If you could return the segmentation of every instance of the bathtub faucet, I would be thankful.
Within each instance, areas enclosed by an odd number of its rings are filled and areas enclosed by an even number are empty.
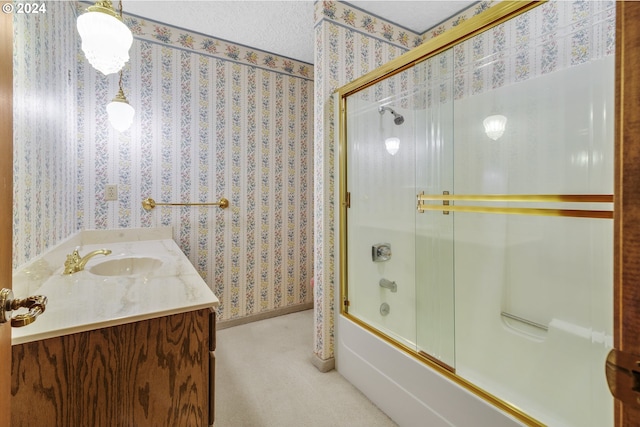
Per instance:
[[[379,282],[379,286],[385,288],[389,289],[392,292],[397,292],[397,284],[384,278],[381,278]]]
[[[64,265],[65,267],[63,274],[66,275],[72,274],[77,272],[83,270],[87,262],[93,257],[97,255],[109,255],[112,251],[108,249],[103,249],[95,250],[82,257],[79,254],[78,249],[75,249],[72,253],[68,255]]]

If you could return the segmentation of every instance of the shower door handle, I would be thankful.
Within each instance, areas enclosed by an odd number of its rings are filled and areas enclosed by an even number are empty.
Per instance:
[[[628,352],[612,349],[608,354],[605,365],[605,370],[608,386],[612,395],[626,405],[629,405],[640,410],[640,356]]]

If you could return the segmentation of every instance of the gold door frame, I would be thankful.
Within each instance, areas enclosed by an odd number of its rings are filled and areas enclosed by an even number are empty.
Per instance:
[[[350,196],[347,180],[347,148],[346,101],[347,97],[376,84],[448,49],[474,36],[505,22],[546,2],[547,0],[538,1],[504,1],[496,5],[463,23],[346,85],[336,90],[339,119],[339,148],[340,252],[340,314],[365,329],[427,365],[439,373],[486,401],[501,409],[527,425],[543,427],[544,424],[528,415],[521,409],[491,394],[455,373],[455,371],[439,362],[393,339],[372,326],[349,314],[348,310],[349,306],[347,277],[347,210],[350,206]],[[578,203],[614,203],[614,195],[430,195],[418,195],[417,210],[468,211],[489,213],[541,215],[583,217],[612,219],[614,214],[612,210],[587,210],[513,207],[457,206],[451,205],[449,201],[497,202]],[[440,205],[427,205],[426,201],[443,201]]]

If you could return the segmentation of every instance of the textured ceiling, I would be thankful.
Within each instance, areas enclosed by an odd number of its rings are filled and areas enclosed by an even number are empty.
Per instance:
[[[313,0],[267,1],[244,0],[226,1],[206,1],[123,0],[123,7],[125,12],[229,41],[309,63],[314,62],[314,4]],[[476,2],[474,1],[419,1],[388,0],[384,1],[352,1],[347,3],[402,26],[414,32],[422,33],[459,11]]]

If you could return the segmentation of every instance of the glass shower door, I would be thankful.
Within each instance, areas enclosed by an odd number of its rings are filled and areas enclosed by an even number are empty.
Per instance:
[[[614,406],[601,370],[608,351],[612,347],[613,319],[612,309],[613,247],[612,197],[613,189],[613,103],[614,57],[596,49],[578,62],[566,61],[551,72],[541,69],[517,76],[503,71],[534,51],[547,39],[544,33],[524,46],[498,48],[504,34],[517,34],[544,9],[539,8],[491,31],[476,36],[453,47],[453,58],[439,55],[416,66],[425,68],[422,79],[427,94],[424,121],[419,129],[416,170],[419,204],[416,226],[417,347],[455,369],[456,374],[550,426],[612,426]],[[557,43],[567,47],[581,41],[587,22],[568,28]],[[594,40],[605,35],[606,20],[593,25]],[[495,46],[491,55],[486,53],[487,46]]]
[[[451,371],[455,371],[454,272],[454,241],[453,216],[443,211],[428,211],[420,212],[416,210],[415,230],[416,248],[416,339],[417,349],[420,354]],[[452,50],[448,50],[415,66],[414,71],[416,82],[416,131],[416,193],[433,194],[453,193],[453,147],[454,139],[453,61]],[[442,200],[434,203],[442,205]]]
[[[389,336],[401,344],[415,350],[416,334],[415,307],[415,160],[416,156],[413,102],[414,80],[410,69],[347,98],[347,178],[350,203],[347,219],[349,314]]]
[[[347,226],[349,304],[349,314],[449,370],[454,370],[455,360],[453,254],[453,217],[439,212],[417,213],[416,192],[432,192],[453,191],[453,131],[452,52],[448,51],[347,98],[347,179],[350,198]]]
[[[522,59],[523,46],[512,46],[481,57],[474,54],[497,40],[499,35],[515,33],[526,23],[540,18],[527,15],[544,12],[540,7],[491,32],[484,33],[454,47],[456,74],[465,78],[455,102],[454,194],[467,200],[452,200],[454,211],[455,241],[456,373],[493,394],[518,407],[548,425],[601,427],[613,424],[613,405],[602,370],[606,355],[612,344],[613,322],[613,239],[612,204],[613,182],[613,107],[614,57],[593,52],[579,64],[569,61],[552,72],[536,70],[493,87],[502,74],[500,68]],[[507,122],[502,132],[494,133],[482,124],[501,115]],[[568,33],[557,41],[562,47],[577,43],[575,34]],[[547,39],[542,33],[525,48],[533,50]],[[605,34],[596,26],[593,34]]]

